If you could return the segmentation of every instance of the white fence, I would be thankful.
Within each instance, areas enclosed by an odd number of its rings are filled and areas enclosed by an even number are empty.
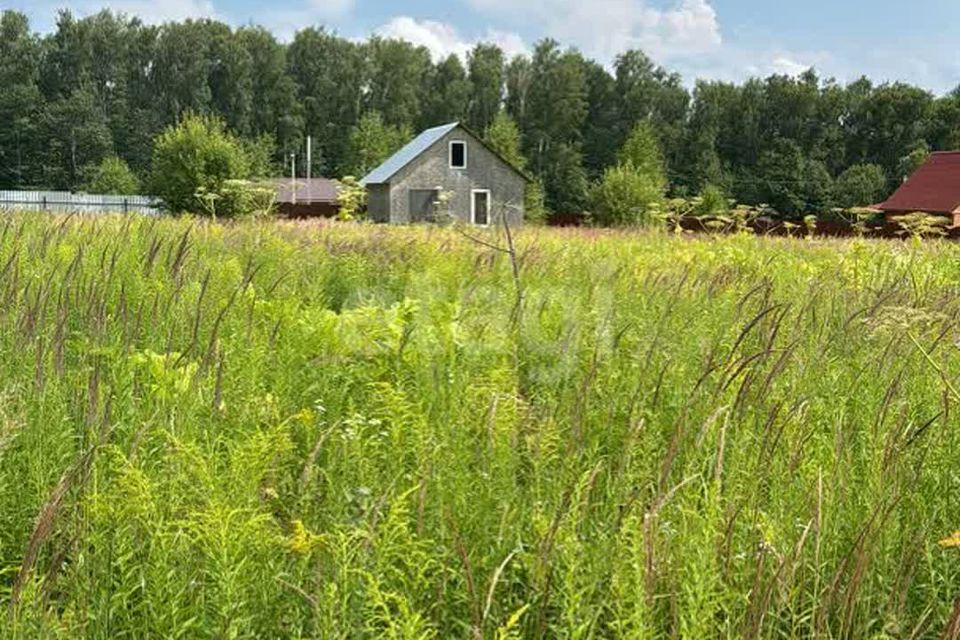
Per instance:
[[[129,196],[85,194],[51,191],[0,191],[0,209],[4,209],[61,213],[131,213],[153,215],[160,212],[159,204],[154,199],[144,196]]]

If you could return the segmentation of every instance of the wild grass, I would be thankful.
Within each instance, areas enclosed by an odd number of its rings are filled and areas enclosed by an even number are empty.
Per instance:
[[[479,244],[451,230],[247,223],[220,225],[184,220],[7,216],[0,219],[0,632],[3,638],[919,638],[951,633],[955,599],[960,593],[960,554],[936,543],[960,527],[960,434],[958,423],[960,249],[949,243],[775,240],[740,236],[691,239],[654,233],[524,230],[515,236],[517,270],[492,234]]]

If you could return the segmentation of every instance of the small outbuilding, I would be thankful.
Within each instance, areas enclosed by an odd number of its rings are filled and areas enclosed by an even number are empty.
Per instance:
[[[912,175],[905,181],[897,191],[884,202],[876,205],[876,209],[882,211],[887,219],[918,212],[951,218],[954,226],[960,226],[960,151],[933,152],[928,160]]]
[[[340,206],[338,201],[339,183],[335,180],[324,178],[295,179],[287,178],[276,180],[277,191],[276,202],[278,213],[283,216],[294,218],[325,217],[335,217],[339,212]]]
[[[504,215],[511,226],[521,225],[524,215],[524,195],[529,178],[511,164],[458,121],[426,130],[362,179],[361,183],[368,191],[367,207],[368,217],[375,221],[389,223],[439,222],[452,217],[463,222],[484,226],[498,222]]]

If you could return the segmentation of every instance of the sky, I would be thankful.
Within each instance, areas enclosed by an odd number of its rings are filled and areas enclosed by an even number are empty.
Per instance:
[[[960,21],[960,0],[808,0],[802,2],[779,0],[410,0],[400,3],[377,0],[125,0],[0,0],[0,8],[25,11],[37,31],[52,30],[57,8],[67,8],[82,16],[107,7],[155,23],[192,17],[212,17],[234,25],[261,24],[288,41],[298,28],[320,24],[345,37],[362,39],[374,33],[402,38],[429,48],[436,59],[451,53],[462,54],[478,41],[496,42],[510,54],[529,52],[537,40],[550,36],[609,66],[618,52],[631,48],[642,48],[658,63],[681,73],[688,85],[698,78],[734,80],[773,73],[797,74],[812,66],[823,76],[846,82],[865,74],[877,82],[903,80],[941,94],[960,86],[960,50],[956,45],[956,28]]]

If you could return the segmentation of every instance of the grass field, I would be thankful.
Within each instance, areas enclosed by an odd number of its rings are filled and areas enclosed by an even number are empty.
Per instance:
[[[527,230],[516,235],[518,276],[500,238],[485,234],[481,245],[451,230],[249,223],[224,226],[182,220],[91,218],[84,220],[13,215],[0,222],[0,638],[938,638],[948,626],[960,588],[960,551],[937,544],[960,526],[960,349],[960,248],[944,242],[815,242],[734,237],[689,239],[654,233]]]

